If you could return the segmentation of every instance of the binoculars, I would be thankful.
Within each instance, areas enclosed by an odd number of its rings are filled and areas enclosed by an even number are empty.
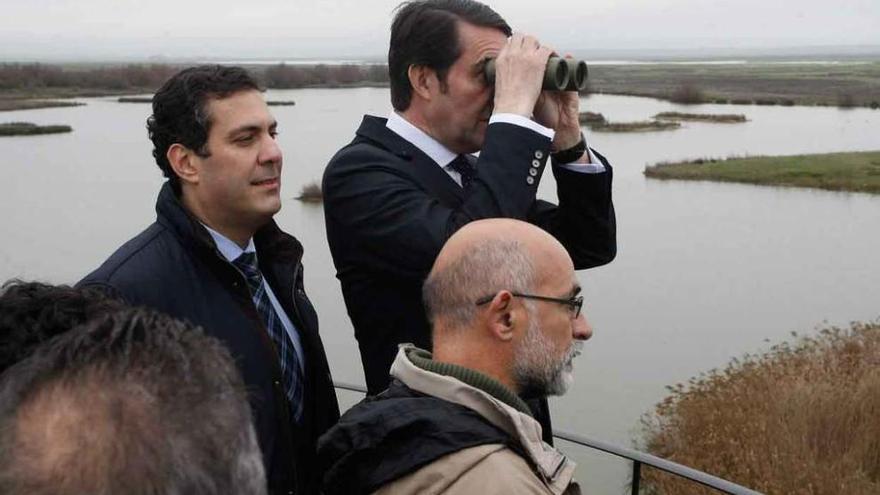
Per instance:
[[[543,79],[542,90],[559,91],[580,91],[586,89],[588,74],[588,68],[586,63],[582,60],[561,58],[562,57],[550,57],[546,66]],[[485,66],[484,73],[487,81],[490,85],[494,85],[495,81],[495,59],[489,59]]]

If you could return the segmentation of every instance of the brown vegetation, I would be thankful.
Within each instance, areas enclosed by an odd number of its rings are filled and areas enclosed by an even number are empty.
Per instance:
[[[267,87],[281,89],[311,87],[339,87],[387,84],[388,80],[387,66],[383,65],[357,65],[353,64],[337,65],[317,65],[311,66],[278,64],[267,68],[263,74],[263,78]]]
[[[10,122],[8,123],[0,123],[0,136],[17,136],[64,133],[71,132],[72,128],[66,125],[39,125],[27,122]]]
[[[651,121],[623,122],[606,122],[593,124],[589,125],[591,130],[598,132],[643,132],[662,131],[678,129],[681,124],[677,122],[653,120]]]
[[[603,114],[594,112],[581,112],[579,115],[579,123],[589,125],[592,124],[605,124],[606,120]]]
[[[772,101],[779,105],[837,105],[839,93],[850,94],[856,106],[869,107],[874,103],[880,108],[880,60],[860,63],[843,63],[829,70],[829,66],[821,64],[717,64],[668,64],[594,65],[590,67],[590,80],[592,90],[597,93],[645,96],[667,99],[685,84],[703,90],[707,100],[720,103],[724,100],[736,104],[754,104],[755,100]]]
[[[684,121],[695,121],[719,123],[741,123],[747,121],[745,115],[739,114],[700,114],[692,113],[670,112],[662,112],[654,116],[654,119]]]
[[[148,97],[120,97],[116,100],[120,103],[152,103],[152,96]]]
[[[670,94],[668,98],[671,102],[686,104],[697,104],[706,102],[707,100],[706,96],[703,90],[695,85],[690,83],[686,83],[681,85]]]
[[[718,103],[753,104],[757,101],[767,104],[788,105],[849,105],[880,108],[880,62],[840,65],[832,74],[821,64],[783,64],[703,65],[699,64],[597,65],[590,68],[589,89],[581,94],[596,93],[647,96],[689,103],[713,102]],[[61,98],[149,93],[154,91],[169,77],[184,66],[167,64],[63,65],[0,63],[0,100],[31,98]],[[387,67],[383,64],[295,65],[279,64],[267,67],[260,65],[248,66],[249,70],[261,77],[269,88],[384,86],[388,83]]]
[[[854,96],[850,93],[846,92],[840,92],[837,97],[837,106],[843,108],[853,108],[857,106],[856,100]]]
[[[172,66],[155,64],[149,65],[138,65],[134,64],[113,66],[66,68],[61,66],[36,63],[32,64],[0,64],[0,90],[51,88],[65,88],[69,87],[117,90],[136,88],[157,88],[180,68]]]
[[[656,406],[654,413],[643,418],[646,450],[661,457],[702,470],[767,494],[864,495],[880,493],[880,328],[879,322],[852,325],[849,329],[827,328],[814,337],[801,337],[793,344],[784,343],[773,347],[766,354],[735,359],[723,370],[713,370],[689,381],[669,388],[671,395]],[[649,468],[644,474],[645,492],[655,494],[693,494],[716,493]]]
[[[36,109],[62,107],[67,107],[84,106],[86,103],[69,101],[45,100],[13,99],[0,99],[0,111],[29,110]]]
[[[70,95],[72,88],[75,95],[94,95],[128,93],[146,93],[155,91],[172,75],[184,67],[180,66],[159,64],[142,65],[65,66],[34,63],[30,64],[0,64],[0,90],[4,99],[32,97],[36,95]],[[385,85],[388,80],[387,67],[383,65],[359,65],[355,64],[333,65],[293,65],[280,64],[268,67],[256,66],[247,67],[269,87],[281,89],[309,87],[341,87],[357,85]]]
[[[321,202],[323,199],[321,184],[316,181],[314,181],[304,185],[296,199],[306,202]]]

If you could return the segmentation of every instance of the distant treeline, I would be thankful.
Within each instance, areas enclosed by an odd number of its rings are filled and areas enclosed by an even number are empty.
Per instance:
[[[180,68],[162,64],[113,66],[84,68],[74,67],[70,68],[56,65],[34,63],[32,64],[0,64],[0,90],[16,90],[66,88],[82,88],[116,90],[123,90],[131,88],[157,88]]]
[[[317,86],[345,86],[371,84],[376,85],[389,83],[387,65],[357,65],[353,64],[341,65],[317,65],[311,66],[279,64],[267,67],[262,75],[263,80],[267,87],[283,89]]]
[[[99,67],[69,67],[47,64],[7,64],[0,64],[0,90],[16,90],[20,91],[71,88],[102,89],[116,91],[129,89],[155,91],[166,80],[184,66],[157,64],[139,65],[135,64]],[[281,89],[322,86],[326,87],[360,85],[379,85],[388,83],[387,69],[385,65],[290,65],[280,64],[266,67],[254,66],[248,68],[268,87]]]

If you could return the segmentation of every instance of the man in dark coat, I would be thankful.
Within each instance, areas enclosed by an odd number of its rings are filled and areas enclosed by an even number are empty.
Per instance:
[[[354,140],[331,159],[323,179],[325,216],[329,245],[359,346],[369,393],[376,394],[388,385],[388,371],[400,343],[408,342],[430,350],[430,333],[421,298],[421,286],[444,242],[464,224],[481,218],[504,217],[529,221],[548,231],[564,245],[578,270],[609,263],[616,255],[616,227],[611,195],[612,169],[607,160],[587,147],[578,121],[579,99],[576,92],[541,92],[543,72],[552,50],[530,36],[512,33],[506,22],[489,7],[471,0],[426,0],[405,3],[397,12],[391,30],[389,65],[393,111],[388,120],[366,115]],[[539,182],[547,161],[551,157],[560,205],[536,199]],[[495,58],[495,87],[488,85],[483,70],[487,60]],[[550,430],[545,401],[540,414],[549,441]]]
[[[116,251],[104,264],[80,282],[81,286],[98,286],[131,304],[147,306],[199,325],[228,346],[242,374],[248,391],[271,494],[317,493],[319,478],[313,463],[317,438],[338,420],[338,406],[318,328],[317,316],[303,289],[302,245],[293,237],[281,231],[271,217],[281,208],[280,189],[282,154],[275,140],[277,126],[254,79],[245,70],[236,67],[204,66],[185,69],[166,82],[153,98],[153,114],[148,120],[148,131],[154,146],[153,155],[168,180],[162,187],[156,205],[157,221]]]

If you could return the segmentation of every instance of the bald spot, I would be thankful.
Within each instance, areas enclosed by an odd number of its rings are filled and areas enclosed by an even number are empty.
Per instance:
[[[574,272],[573,264],[567,252],[560,242],[550,234],[536,226],[519,220],[498,218],[473,221],[466,225],[453,234],[441,250],[432,269],[432,273],[442,270],[460,258],[475,246],[500,241],[516,240],[524,245],[534,263],[538,284],[542,284],[546,279],[554,274]]]

